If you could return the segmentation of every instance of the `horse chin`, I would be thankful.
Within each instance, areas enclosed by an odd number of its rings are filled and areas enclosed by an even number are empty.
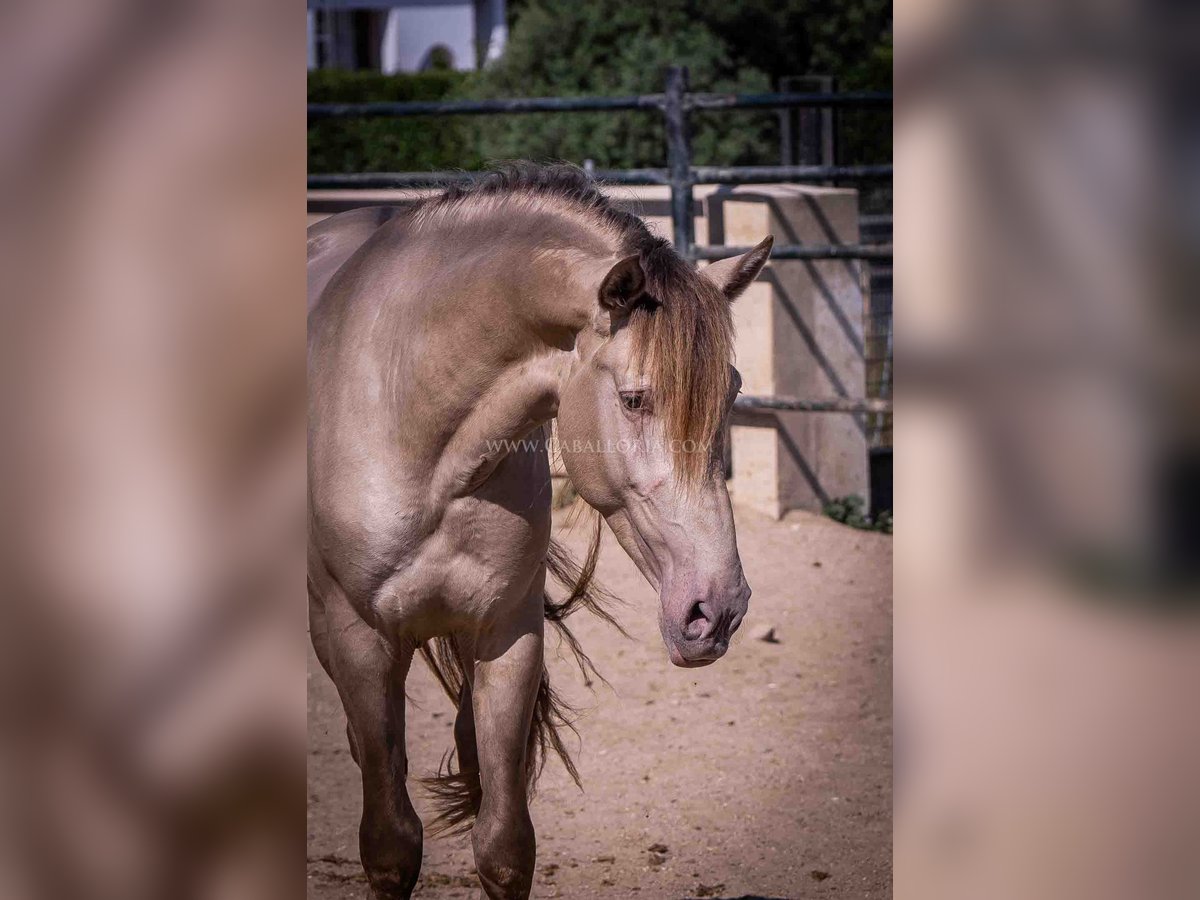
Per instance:
[[[668,653],[671,663],[676,666],[682,668],[698,668],[707,666],[717,661],[723,653],[713,657],[690,658],[684,655],[674,643],[668,641],[667,644]]]

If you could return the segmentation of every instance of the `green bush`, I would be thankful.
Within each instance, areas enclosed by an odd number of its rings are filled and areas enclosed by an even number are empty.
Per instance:
[[[397,119],[328,119],[313,121],[308,128],[308,171],[315,174],[387,171],[426,171],[453,168],[477,169],[484,162],[477,152],[474,135],[466,120],[460,117],[421,117]],[[387,75],[378,72],[331,70],[310,71],[308,75],[308,102],[313,103],[345,103],[435,101],[460,97],[468,79],[464,73],[438,70],[413,74]]]
[[[693,91],[762,92],[770,90],[769,76],[756,68],[735,62],[724,40],[695,16],[690,0],[659,0],[649,5],[624,0],[590,0],[586,3],[563,4],[554,0],[529,0],[518,13],[503,60],[473,77],[470,92],[479,97],[546,96],[615,96],[661,93],[666,66],[688,66]],[[483,155],[488,158],[563,159],[577,164],[590,157],[599,168],[663,167],[667,161],[663,117],[654,110],[482,117],[475,122]],[[699,114],[692,117],[693,162],[699,165],[773,164],[778,158],[777,117],[773,112]]]
[[[770,79],[761,71],[732,61],[721,38],[692,17],[684,0],[663,0],[649,8],[614,0],[593,0],[587,4],[529,3],[517,20],[503,61],[476,73],[437,71],[390,76],[378,73],[323,70],[308,73],[308,102],[380,102],[532,96],[613,96],[661,92],[667,65],[689,66],[693,91],[760,92],[770,90]],[[363,120],[343,119],[315,121],[308,129],[308,160],[310,173],[479,169],[489,161],[515,159],[583,161],[590,158],[601,168],[628,168],[666,165],[665,134],[661,115],[653,111],[628,111]],[[778,158],[777,118],[773,112],[725,112],[693,115],[693,163],[699,165],[771,164]]]
[[[857,494],[844,497],[835,498],[824,505],[823,510],[824,515],[842,524],[862,530],[877,531],[892,534],[893,515],[891,510],[884,510],[873,520],[866,511],[864,499]]]

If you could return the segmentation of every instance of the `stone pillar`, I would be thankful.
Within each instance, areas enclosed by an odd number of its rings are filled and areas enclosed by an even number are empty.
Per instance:
[[[506,5],[505,0],[489,0],[487,29],[479,37],[487,36],[487,44],[483,64],[488,65],[496,62],[503,57],[508,37]]]
[[[401,39],[403,10],[396,7],[388,11],[381,41],[380,53],[381,71],[386,74],[396,74],[403,70]]]
[[[318,68],[318,62],[316,36],[315,13],[312,9],[307,9],[307,69],[311,71]]]
[[[743,393],[808,398],[865,396],[863,318],[865,298],[859,260],[772,261],[760,277],[734,305],[737,364],[743,378]],[[777,518],[793,508],[819,511],[828,499],[855,494],[869,500],[868,452],[864,416],[838,413],[782,412],[735,417],[731,432],[732,478],[730,488],[734,501]],[[752,246],[770,232],[778,245],[819,245],[859,243],[856,190],[793,185],[762,185],[721,189],[705,194],[709,244]]]

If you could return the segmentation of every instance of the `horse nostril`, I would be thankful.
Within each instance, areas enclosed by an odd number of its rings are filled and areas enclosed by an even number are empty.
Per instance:
[[[693,604],[684,623],[683,636],[689,640],[698,640],[706,635],[713,620],[710,609],[705,602],[701,601]]]

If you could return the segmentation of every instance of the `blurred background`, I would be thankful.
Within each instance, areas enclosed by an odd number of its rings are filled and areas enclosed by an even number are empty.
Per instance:
[[[3,600],[0,615],[0,895],[11,898],[296,897],[304,891],[305,694],[303,229],[304,101],[300,70],[305,24],[291,3],[196,0],[42,0],[0,7],[0,271],[4,271],[0,310],[0,430]]]
[[[6,897],[293,897],[301,894],[305,804],[304,420],[301,222],[305,159],[311,172],[422,171],[535,152],[608,167],[663,164],[666,152],[636,115],[312,124],[306,128],[300,56],[306,53],[310,102],[657,92],[664,64],[688,64],[696,90],[776,91],[791,77],[837,77],[839,89],[891,87],[890,9],[850,3],[512,3],[470,32],[472,55],[446,37],[415,62],[385,40],[391,11],[309,7],[308,26],[291,0],[44,0],[0,6],[0,273],[2,604],[0,608],[0,892]],[[905,514],[895,537],[895,895],[919,898],[1194,898],[1200,880],[1200,730],[1194,697],[1200,665],[1196,616],[1197,478],[1197,20],[1189,3],[906,1],[894,5],[895,126],[839,120],[838,162],[896,162],[894,196],[864,196],[865,214],[894,214],[900,390],[896,476]],[[696,118],[696,161],[721,165],[780,162],[779,116],[741,112]],[[807,872],[791,896],[864,895],[858,887]],[[862,599],[851,564],[834,598]],[[843,645],[814,637],[810,647],[841,659]],[[730,748],[742,769],[756,748]]]
[[[898,391],[896,488],[904,515],[895,538],[895,894],[902,897],[1175,898],[1195,896],[1199,885],[1200,733],[1194,694],[1200,669],[1197,611],[1197,257],[1196,53],[1200,32],[1194,4],[975,2],[896,5],[895,199]]]

